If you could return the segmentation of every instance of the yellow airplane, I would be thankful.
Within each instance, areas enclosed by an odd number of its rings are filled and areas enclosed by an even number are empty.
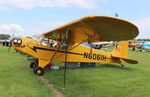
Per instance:
[[[91,62],[102,63],[118,63],[122,65],[123,67],[122,63],[125,62],[133,64],[137,64],[138,62],[134,60],[128,58],[128,42],[124,41],[126,40],[130,40],[136,37],[139,33],[138,28],[130,22],[116,18],[103,16],[88,16],[75,21],[68,24],[42,34],[35,39],[25,38],[26,37],[18,38],[14,38],[12,41],[12,47],[18,51],[19,51],[25,54],[30,55],[36,58],[37,59],[36,61],[31,63],[29,67],[33,68],[35,74],[39,75],[43,75],[44,73],[44,69],[49,63],[56,62],[88,62],[93,63]],[[92,42],[101,42],[104,41],[121,41],[114,49],[112,52],[107,52],[89,47],[84,46],[79,44],[81,44],[87,41],[90,45]]]

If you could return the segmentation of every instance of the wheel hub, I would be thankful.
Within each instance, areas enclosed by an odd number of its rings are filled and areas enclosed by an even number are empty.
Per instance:
[[[37,70],[37,74],[41,74],[41,71],[39,70]]]

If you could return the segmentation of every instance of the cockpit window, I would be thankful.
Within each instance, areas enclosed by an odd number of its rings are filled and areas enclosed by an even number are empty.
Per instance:
[[[46,38],[45,38],[39,43],[45,46],[56,47],[57,43],[58,42],[52,39]]]
[[[71,41],[71,31],[66,31],[68,32],[64,31],[62,32],[52,32],[49,36],[45,36],[42,34],[34,35],[33,38],[35,40],[41,44],[45,46],[55,47],[59,47],[59,44],[61,44],[60,47],[63,47],[64,44],[69,44]]]

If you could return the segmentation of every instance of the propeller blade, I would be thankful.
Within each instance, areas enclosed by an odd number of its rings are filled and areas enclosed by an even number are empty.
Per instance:
[[[10,48],[12,47],[12,39],[9,44],[9,47],[8,52],[10,52]]]
[[[14,32],[13,32],[10,40],[9,49],[8,47],[8,51],[9,53],[12,46],[12,44],[14,37]]]

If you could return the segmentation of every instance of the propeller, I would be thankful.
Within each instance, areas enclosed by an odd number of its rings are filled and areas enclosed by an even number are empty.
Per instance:
[[[11,37],[9,45],[8,52],[10,52],[10,48],[12,47],[12,43],[14,39],[14,32],[13,32]]]

